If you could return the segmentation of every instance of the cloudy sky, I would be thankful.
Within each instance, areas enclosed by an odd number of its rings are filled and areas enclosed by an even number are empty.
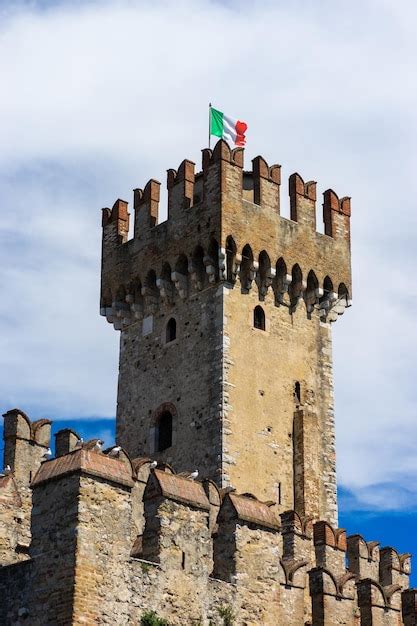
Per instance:
[[[207,104],[211,100],[218,108],[249,122],[246,163],[257,154],[282,165],[284,215],[288,210],[286,177],[294,171],[318,182],[318,193],[331,186],[340,195],[352,195],[352,222],[354,305],[333,327],[339,475],[343,511],[396,516],[400,524],[417,510],[416,307],[414,292],[417,266],[416,135],[417,86],[415,77],[417,5],[413,0],[308,0],[249,2],[193,0],[139,2],[135,0],[2,2],[0,6],[0,71],[4,90],[0,103],[0,285],[0,397],[3,410],[18,406],[34,417],[46,416],[56,420],[81,419],[80,428],[105,430],[110,438],[115,405],[118,335],[98,315],[100,244],[100,208],[121,197],[131,201],[132,189],[153,177],[164,181],[165,169],[177,166],[184,157],[200,162],[200,149],[207,145]]]

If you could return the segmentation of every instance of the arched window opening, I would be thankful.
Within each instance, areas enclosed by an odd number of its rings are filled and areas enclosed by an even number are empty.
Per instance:
[[[142,296],[142,286],[139,278],[134,278],[130,283],[128,287],[126,298],[126,302],[132,304],[141,300]]]
[[[147,274],[144,282],[144,286],[142,289],[142,294],[145,296],[149,296],[158,297],[159,293],[156,283],[156,274],[154,270],[150,270]]]
[[[145,280],[145,286],[150,289],[155,289],[156,287],[156,274],[154,270],[149,270]]]
[[[207,276],[204,261],[204,252],[202,246],[197,246],[194,250],[192,257],[191,267],[192,269],[191,278],[196,288],[200,290],[204,288]]]
[[[164,411],[159,418],[157,429],[157,451],[161,452],[171,447],[172,445],[172,431],[173,421],[172,414],[168,411]]]
[[[171,267],[169,263],[165,262],[162,267],[161,272],[160,278],[157,279],[156,284],[159,290],[159,293],[163,301],[172,304],[174,300],[174,285],[172,281],[172,272]]]
[[[340,299],[344,299],[347,303],[349,299],[349,295],[348,290],[345,284],[341,282],[338,288],[338,298]]]
[[[259,290],[259,296],[261,300],[265,300],[264,299],[272,282],[271,265],[269,256],[265,250],[262,250],[259,256],[259,269],[257,277],[257,282]]]
[[[328,296],[329,294],[333,293],[333,285],[332,281],[329,276],[326,276],[324,280],[323,285],[324,297]]]
[[[314,271],[310,270],[307,279],[307,286],[305,294],[305,299],[307,311],[310,315],[311,314],[317,301],[319,284],[316,276]]]
[[[186,298],[188,294],[188,290],[189,286],[188,283],[189,279],[188,264],[188,260],[185,254],[181,254],[178,258],[175,265],[175,269],[172,275],[172,279],[179,294],[182,299]]]
[[[275,294],[275,299],[278,304],[284,304],[284,296],[288,290],[287,275],[287,267],[285,262],[283,258],[280,258],[276,264],[276,275],[274,281],[273,287]]]
[[[319,298],[320,308],[326,310],[329,308],[329,304],[333,297],[334,290],[332,281],[329,276],[326,276],[323,282],[323,295]]]
[[[144,308],[143,312],[144,316],[144,325],[142,331],[144,335],[151,333],[153,328],[152,315],[156,314],[159,304],[159,290],[156,281],[156,274],[154,270],[150,270],[147,274],[142,289]]]
[[[129,301],[134,320],[142,319],[144,312],[144,299],[142,293],[142,286],[141,282],[139,278],[135,278],[131,283],[129,289],[129,293],[126,297],[127,303]]]
[[[264,281],[270,274],[271,266],[271,262],[268,253],[264,250],[260,252],[259,259],[259,271],[260,275]]]
[[[166,343],[172,342],[176,339],[177,329],[177,324],[175,319],[174,318],[170,318],[167,324],[166,329]]]
[[[187,275],[188,273],[188,260],[185,254],[181,254],[177,259],[175,266],[175,271],[178,272],[183,275]]]
[[[254,310],[254,327],[261,330],[265,331],[265,314],[263,309],[261,306],[257,305]]]
[[[302,273],[300,268],[298,264],[293,266],[292,273],[292,280],[289,291],[290,291],[290,300],[291,306],[294,310],[302,294],[303,285],[302,282]]]
[[[236,279],[236,267],[235,263],[237,248],[233,237],[228,236],[226,242],[226,278],[228,283],[234,283]]]
[[[209,276],[210,283],[217,282],[219,279],[219,244],[215,239],[211,239],[208,250],[208,257],[206,260],[206,270]]]
[[[248,293],[252,286],[252,282],[255,276],[255,272],[252,249],[249,244],[246,244],[242,251],[242,258],[240,270],[240,277],[241,287],[244,293]]]
[[[169,263],[165,262],[162,267],[161,272],[161,278],[164,282],[168,283],[172,283],[171,276],[172,272],[171,267]]]

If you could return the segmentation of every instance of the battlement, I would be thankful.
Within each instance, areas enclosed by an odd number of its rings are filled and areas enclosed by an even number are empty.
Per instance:
[[[323,205],[324,234],[316,232],[316,183],[312,181],[305,183],[299,174],[291,175],[289,181],[291,220],[280,217],[280,195],[281,173],[279,164],[270,166],[262,156],[252,159],[252,171],[243,170],[244,152],[242,148],[232,149],[221,139],[212,150],[202,150],[202,171],[195,174],[195,163],[185,159],[177,169],[167,170],[168,206],[168,220],[158,224],[160,192],[160,182],[150,179],[143,189],[134,189],[134,219],[133,238],[128,241],[129,223],[128,204],[118,199],[111,209],[103,209],[102,286],[100,312],[118,330],[157,311],[163,305],[188,298],[210,286],[222,283],[232,287],[237,283],[244,294],[257,287],[260,300],[264,301],[268,292],[273,293],[276,306],[288,306],[293,313],[299,303],[304,302],[308,316],[316,306],[324,320],[335,321],[351,300],[350,243],[350,198],[341,199],[330,189],[324,192]]]
[[[49,449],[51,428],[51,421],[46,419],[42,419],[32,422],[24,412],[19,409],[12,409],[3,415],[4,419],[4,439],[5,443],[4,456],[4,467],[9,466],[14,473],[17,482],[24,486],[28,486],[33,476],[38,469],[44,456]]]
[[[279,514],[275,503],[262,501],[250,494],[239,494],[232,490],[221,490],[211,481],[200,482],[188,473],[177,474],[167,465],[155,466],[150,458],[131,459],[119,446],[102,450],[100,439],[83,442],[79,437],[73,450],[42,462],[32,480],[33,509],[30,513],[32,533],[28,562],[19,564],[21,558],[12,542],[0,544],[0,592],[5,600],[0,611],[0,622],[13,623],[23,605],[33,624],[50,623],[44,616],[45,594],[49,597],[49,615],[72,615],[71,620],[82,618],[91,625],[106,614],[105,623],[139,623],[147,608],[167,617],[172,624],[221,622],[218,607],[227,606],[239,624],[249,620],[268,625],[283,623],[301,624],[305,620],[315,626],[354,625],[359,618],[363,624],[411,625],[417,617],[416,590],[409,590],[410,554],[399,555],[393,548],[378,549],[378,542],[366,542],[359,534],[347,537],[344,529],[336,529],[323,520],[317,522],[292,510]],[[0,478],[0,526],[12,537],[19,523],[15,513],[21,508],[19,487],[14,475],[21,470],[17,466]],[[58,554],[66,558],[58,579],[51,573],[50,562]],[[31,421],[20,412],[13,412],[17,431]],[[57,440],[68,439],[68,428],[57,433]],[[69,592],[74,585],[77,590],[73,598]],[[39,594],[39,580],[45,581]],[[85,584],[93,576],[94,584]]]
[[[30,483],[40,467],[43,460],[49,456],[49,449],[51,426],[51,421],[46,419],[32,421],[22,410],[15,408],[4,414],[4,475],[0,477],[0,564],[28,559],[28,551],[31,540],[30,520],[32,505],[32,495],[30,487]]]

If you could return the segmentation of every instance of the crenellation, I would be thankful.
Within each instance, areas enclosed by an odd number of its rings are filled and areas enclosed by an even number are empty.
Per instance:
[[[50,441],[51,421],[44,419],[33,422],[31,422],[25,413],[19,409],[13,409],[4,414],[4,467],[9,466],[14,473],[14,476],[19,485],[27,487],[40,465],[45,454],[48,450]]]
[[[411,556],[409,553],[399,554],[393,547],[385,547],[380,549],[379,578],[381,585],[385,586],[394,585],[400,585],[401,589],[409,588],[409,577],[411,566]]]
[[[290,176],[289,181],[290,213],[291,220],[299,223],[315,231],[316,229],[316,181],[310,181],[305,184],[299,173],[295,173]]]
[[[185,159],[180,165],[177,171],[172,169],[167,170],[168,207],[168,220],[177,218],[181,219],[181,212],[189,208],[193,205],[194,197],[195,171],[195,163]]]
[[[313,562],[314,558],[313,541],[312,543],[313,533],[313,518],[310,516],[302,516],[292,509],[280,514],[281,522],[281,526],[283,538],[283,558],[288,559],[304,559]]]
[[[63,456],[76,449],[76,447],[82,443],[81,439],[77,432],[70,428],[66,428],[59,431],[55,434],[55,452],[56,456]]]
[[[398,585],[393,585],[389,587],[383,587],[376,581],[368,578],[357,581],[358,602],[360,611],[361,625],[368,626],[398,626],[401,622],[401,589]]]
[[[317,566],[335,572],[340,572],[345,570],[345,562],[347,545],[346,544],[346,533],[344,529],[335,529],[327,522],[322,520],[315,523],[313,528],[314,542]]]
[[[242,214],[253,223],[252,228],[258,230],[257,222],[261,219],[267,220],[260,232],[266,234],[272,232],[279,242],[279,248],[283,249],[289,265],[299,264],[306,278],[309,270],[314,270],[318,277],[326,275],[326,266],[321,270],[322,260],[329,267],[343,269],[345,253],[343,241],[328,241],[335,238],[336,226],[328,229],[329,238],[316,233],[313,219],[315,196],[315,182],[304,183],[297,173],[290,177],[289,189],[292,206],[292,218],[296,223],[287,220],[279,216],[280,166],[269,166],[260,155],[253,160],[253,171],[242,173],[243,161],[243,149],[232,150],[221,140],[212,151],[203,151],[203,174],[194,174],[194,163],[185,159],[177,171],[168,169],[169,215],[162,232],[157,224],[160,183],[152,179],[147,184],[144,190],[134,190],[135,220],[134,238],[140,248],[128,246],[128,255],[125,250],[116,255],[122,263],[131,266],[131,257],[146,257],[148,264],[152,255],[151,250],[162,243],[160,235],[164,232],[165,260],[169,262],[172,255],[169,249],[182,231],[182,226],[187,223],[187,235],[192,234],[197,239],[202,224],[209,225],[224,255],[227,249],[226,238],[233,231],[235,240],[239,229],[236,220]],[[345,217],[350,217],[350,206],[348,197],[339,201],[334,192],[325,192],[325,207],[332,207],[332,211],[326,209],[334,222],[339,218],[332,216],[338,206]],[[104,221],[105,230],[114,221],[120,221],[125,229],[128,223],[127,204],[118,200],[109,216]],[[307,267],[302,257],[309,248],[299,242],[299,233],[297,229],[301,229],[303,239],[313,237],[313,245],[316,249],[316,266]],[[349,293],[350,271],[349,261],[338,282],[346,285]],[[271,241],[269,236],[262,245],[272,259]],[[311,204],[311,217],[302,218],[306,202]],[[194,180],[199,187],[198,202],[194,203]],[[103,256],[103,279],[105,278],[107,261]],[[252,208],[245,206],[245,198],[251,197]],[[219,228],[219,216],[223,223],[224,240]],[[216,214],[221,206],[228,211],[221,216]],[[119,260],[113,257],[111,267],[119,266]],[[120,283],[109,287],[113,292],[120,287]],[[305,224],[312,228],[311,236],[304,228]],[[120,212],[122,221],[115,219]],[[192,254],[187,245],[185,253]],[[126,272],[121,270],[121,276],[126,277]],[[108,287],[103,280],[103,291]],[[254,205],[258,207],[257,212],[252,211]],[[298,249],[299,258],[293,256]],[[137,225],[143,221],[143,229]],[[172,212],[174,205],[179,209]],[[195,211],[190,209],[196,203]],[[231,217],[233,223],[227,226]],[[270,221],[270,228],[264,228]],[[227,203],[222,199],[227,196]]]
[[[27,550],[30,543],[30,536],[28,524],[24,524],[25,520],[25,513],[22,498],[19,492],[19,488],[12,473],[7,473],[0,477],[0,565],[12,563],[27,558]],[[22,523],[26,526],[27,532],[22,532]]]
[[[142,555],[144,559],[162,564],[163,569],[188,569],[192,571],[203,568],[207,575],[211,569],[211,552],[210,548],[209,515],[210,505],[201,484],[186,479],[160,470],[153,470],[150,475],[143,497],[144,503],[145,524],[142,541]]]
[[[49,457],[50,452],[49,448],[51,428],[51,420],[41,419],[32,422],[26,414],[20,409],[13,409],[4,414],[4,476],[0,478],[0,499],[3,511],[0,511],[0,550],[3,562],[10,563],[27,559],[29,546],[31,541],[31,527],[32,493],[30,487],[30,483],[44,460]]]
[[[280,212],[280,194],[281,172],[281,165],[276,165],[268,166],[267,162],[260,156],[256,156],[252,161],[252,172],[246,173],[247,178],[252,178],[253,196],[252,196],[254,204],[261,205],[265,205],[269,206],[279,214]],[[243,190],[243,198],[250,200],[250,197],[246,197]]]
[[[327,521],[321,520],[314,524],[313,531],[316,567],[309,570],[309,582],[312,605],[312,619],[314,625],[331,626],[339,624],[357,625],[359,620],[359,613],[356,588],[357,576],[346,568],[345,564],[346,542],[346,534],[344,529],[335,529]]]
[[[344,574],[340,576],[336,576],[332,572],[321,567],[317,567],[309,570],[309,581],[312,606],[312,624],[315,626],[336,626],[340,625],[351,626],[357,626],[359,623],[359,614],[354,576],[351,574]],[[361,626],[364,624],[361,620]]]
[[[265,529],[267,540],[271,546],[272,542],[278,546],[280,541],[279,535],[272,532],[279,530],[279,523],[270,507],[253,498],[242,496],[229,492],[224,497],[217,519],[217,531],[214,538],[213,554],[214,562],[214,577],[230,582],[235,582],[248,565],[245,561],[245,551],[243,547],[246,543],[248,534],[251,535],[251,529]],[[243,542],[242,547],[240,543],[241,538]]]
[[[349,570],[361,579],[364,578],[369,578],[379,581],[379,569],[380,559],[379,542],[373,541],[367,542],[360,534],[347,536],[347,554]]]
[[[106,234],[105,238],[107,248],[116,246],[127,242],[127,238],[129,229],[129,223],[128,202],[117,198],[111,210],[108,208],[102,208],[102,226]]]
[[[296,511],[290,510],[280,514],[283,546],[282,547],[282,556],[280,560],[283,573],[281,593],[281,606],[282,616],[287,622],[296,624],[306,622],[311,618],[311,605],[309,597],[307,572],[315,565],[314,547],[312,542],[313,524],[311,517],[301,517]]]
[[[160,182],[151,178],[146,184],[143,190],[139,189],[134,189],[134,211],[135,215],[134,220],[134,237],[138,238],[146,234],[147,230],[151,229],[158,224],[160,192]]]
[[[350,228],[351,206],[349,197],[344,197],[340,199],[334,191],[329,189],[324,192],[323,211],[323,216],[325,228],[325,234],[336,239],[345,239],[350,245]]]
[[[323,519],[313,525],[312,516],[302,517],[294,510],[282,512],[280,524],[275,503],[261,501],[249,494],[239,494],[230,488],[220,491],[213,481],[199,481],[187,475],[178,474],[167,464],[155,465],[149,457],[131,460],[123,449],[112,447],[102,451],[98,439],[91,439],[69,452],[43,462],[33,480],[32,539],[29,550],[30,561],[10,560],[1,552],[3,566],[0,570],[0,591],[13,587],[1,609],[4,623],[15,623],[22,605],[34,626],[61,623],[137,624],[146,609],[153,609],[176,625],[201,620],[217,622],[219,605],[233,612],[239,623],[249,621],[270,626],[279,623],[298,624],[311,621],[313,626],[357,625],[360,613],[363,624],[398,625],[401,609],[405,626],[411,625],[416,615],[414,593],[402,593],[400,584],[387,584],[361,577],[344,567],[346,540],[343,529],[335,530]],[[0,500],[3,518],[8,505],[19,506],[18,487],[11,472],[0,479]],[[409,570],[408,555],[394,559],[397,554],[393,549],[384,549],[387,566]],[[348,539],[349,551],[359,550],[361,559],[365,558],[364,544],[353,537]],[[370,558],[377,559],[376,544],[371,541],[365,549]],[[53,576],[53,567],[58,558],[60,565],[60,577]]]

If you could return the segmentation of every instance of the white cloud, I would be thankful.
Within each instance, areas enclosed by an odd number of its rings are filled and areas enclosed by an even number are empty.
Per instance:
[[[417,439],[415,386],[413,372],[417,341],[414,294],[417,220],[412,180],[416,165],[416,123],[417,87],[414,75],[417,47],[414,34],[417,6],[412,1],[300,2],[215,3],[204,0],[178,3],[125,1],[4,4],[0,37],[0,70],[5,88],[0,104],[0,190],[2,199],[0,261],[1,301],[0,390],[5,409],[14,404],[30,407],[34,415],[113,415],[116,402],[117,335],[97,316],[100,244],[99,209],[120,196],[130,200],[130,189],[176,165],[186,156],[199,162],[199,150],[206,145],[208,101],[249,121],[247,160],[260,152],[271,162],[282,162],[284,177],[297,169],[306,179],[315,178],[321,191],[328,187],[353,197],[353,242],[354,306],[335,327],[335,362],[339,476],[344,486],[366,490],[371,484],[401,480],[408,490],[417,473],[411,442]]]

